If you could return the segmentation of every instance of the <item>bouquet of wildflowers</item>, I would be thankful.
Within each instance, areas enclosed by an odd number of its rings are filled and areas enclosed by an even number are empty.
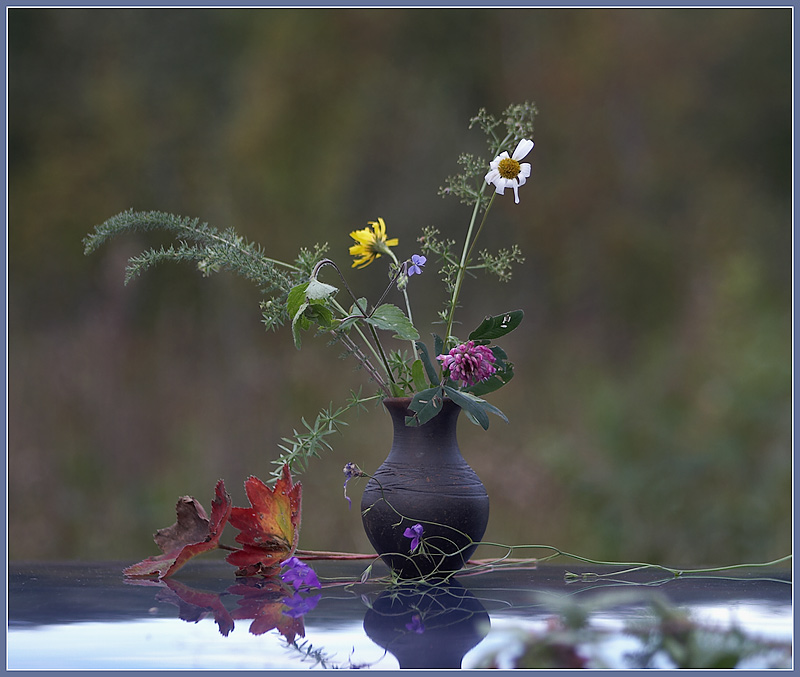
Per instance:
[[[351,231],[351,268],[361,269],[384,257],[388,264],[389,283],[371,298],[355,293],[339,265],[327,256],[328,244],[302,248],[294,262],[280,261],[268,256],[263,248],[242,238],[232,229],[221,231],[197,220],[159,212],[124,211],[99,226],[83,241],[88,254],[120,232],[162,230],[172,233],[177,242],[169,247],[152,248],[128,260],[126,282],[152,266],[167,261],[192,261],[204,275],[231,270],[258,285],[264,296],[261,305],[262,319],[268,330],[289,324],[295,346],[301,348],[303,334],[312,330],[344,348],[368,374],[378,393],[366,397],[353,392],[343,407],[323,409],[312,424],[303,419],[305,430],[283,440],[276,476],[286,464],[293,470],[301,469],[328,444],[326,437],[338,429],[347,410],[380,397],[410,397],[408,426],[420,426],[438,414],[446,397],[456,402],[472,421],[488,429],[490,412],[505,419],[505,415],[483,398],[512,379],[514,366],[502,348],[493,342],[517,328],[523,318],[522,310],[509,310],[489,315],[467,336],[455,336],[454,323],[464,279],[481,268],[507,282],[514,264],[524,261],[518,246],[493,252],[476,247],[495,199],[509,189],[519,204],[519,191],[531,174],[531,165],[523,161],[531,150],[535,105],[526,103],[509,106],[499,119],[482,110],[470,121],[484,132],[488,146],[487,158],[464,153],[457,159],[461,172],[449,178],[439,194],[456,197],[473,208],[459,252],[457,241],[428,225],[418,238],[419,250],[401,259],[395,253],[400,240],[390,236],[383,217],[369,222],[366,228]],[[446,296],[438,321],[445,329],[434,335],[431,347],[422,341],[414,322],[408,290],[430,274],[430,268],[437,265]],[[386,333],[408,346],[390,350],[385,347]],[[319,280],[325,268],[334,268],[336,285]],[[398,293],[401,306],[386,300]]]

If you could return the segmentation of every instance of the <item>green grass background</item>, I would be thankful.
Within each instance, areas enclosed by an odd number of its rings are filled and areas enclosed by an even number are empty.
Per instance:
[[[791,9],[10,9],[9,13],[8,443],[8,534],[10,559],[140,559],[157,551],[150,535],[173,521],[176,498],[189,493],[209,508],[215,482],[222,476],[236,504],[244,505],[243,480],[250,474],[267,477],[281,437],[366,381],[323,340],[306,339],[298,353],[288,331],[270,334],[261,327],[257,290],[226,274],[205,279],[189,267],[161,268],[124,287],[126,258],[162,241],[156,236],[122,238],[87,258],[80,240],[94,225],[127,208],[167,210],[238,230],[277,258],[293,259],[299,247],[329,241],[333,258],[348,267],[349,232],[382,215],[402,257],[411,256],[421,227],[431,225],[460,241],[470,210],[436,194],[463,151],[482,152],[482,135],[467,124],[481,106],[498,115],[509,103],[533,100],[539,108],[530,176],[517,206],[509,196],[496,203],[482,244],[492,249],[520,243],[527,260],[507,285],[482,276],[468,281],[459,318],[466,332],[487,314],[522,307],[525,323],[503,342],[518,376],[490,400],[511,418],[508,426],[496,418],[487,433],[463,420],[458,431],[462,452],[486,483],[493,505],[487,539],[508,544],[545,543],[594,558],[655,561],[676,566],[768,560],[791,549],[791,93]],[[305,472],[301,548],[370,551],[357,514],[342,497],[342,467],[349,460],[373,471],[392,442],[388,416],[378,409],[353,419],[327,455]],[[425,337],[444,297],[431,265],[410,287],[416,322]],[[349,275],[350,285],[374,297],[386,279],[378,264]],[[357,505],[361,487],[348,485]]]

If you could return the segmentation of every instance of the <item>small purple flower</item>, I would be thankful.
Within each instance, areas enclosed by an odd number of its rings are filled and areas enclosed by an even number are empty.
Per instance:
[[[423,634],[425,630],[424,624],[422,622],[419,615],[415,613],[409,623],[405,624],[405,628],[409,631],[418,634]]]
[[[311,597],[303,597],[298,592],[291,597],[284,598],[280,601],[287,607],[282,613],[293,618],[301,617],[316,607],[321,598],[321,593]]]
[[[410,551],[413,552],[419,546],[421,537],[424,530],[421,524],[416,524],[413,526],[405,529],[403,536],[411,539],[410,547]]]
[[[420,255],[414,254],[411,258],[411,264],[408,269],[408,275],[409,277],[415,274],[422,274],[422,266],[426,265],[427,259],[424,255]]]
[[[352,501],[347,495],[347,484],[349,480],[355,477],[362,477],[366,475],[357,465],[351,462],[349,462],[342,468],[345,475],[344,490],[344,496],[347,500],[350,508],[352,507]]]
[[[471,340],[450,350],[448,354],[436,356],[441,361],[444,368],[448,370],[451,379],[464,382],[467,386],[474,385],[491,377],[496,371],[494,364],[496,358],[490,349],[483,345],[476,345]]]
[[[311,567],[304,563],[296,557],[290,557],[282,563],[282,571],[280,575],[281,580],[290,585],[297,591],[302,589],[321,588],[317,575]]]

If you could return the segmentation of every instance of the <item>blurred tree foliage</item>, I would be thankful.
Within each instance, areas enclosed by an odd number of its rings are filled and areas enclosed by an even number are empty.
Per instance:
[[[460,427],[462,451],[484,480],[494,503],[487,539],[509,543],[547,543],[591,557],[658,561],[668,565],[730,563],[779,557],[791,548],[791,14],[789,9],[13,9],[8,10],[9,174],[9,555],[17,558],[140,558],[152,551],[151,532],[172,522],[176,497],[190,493],[208,506],[216,479],[224,477],[238,505],[245,500],[236,484],[252,473],[266,478],[281,435],[364,381],[320,341],[295,352],[288,333],[267,334],[260,325],[256,290],[229,276],[203,278],[188,267],[158,270],[124,288],[123,262],[154,240],[122,239],[91,258],[83,257],[81,239],[94,225],[127,208],[167,210],[238,230],[280,258],[293,259],[299,246],[328,241],[334,258],[347,265],[348,232],[382,215],[407,257],[422,226],[431,225],[458,239],[468,216],[461,205],[436,195],[460,152],[481,152],[482,138],[466,124],[481,105],[498,114],[511,102],[534,100],[539,108],[532,176],[518,204],[498,202],[488,237],[497,248],[519,242],[527,259],[510,284],[470,280],[461,320],[468,328],[488,313],[521,306],[527,319],[507,346],[518,377],[493,401],[511,417],[511,426]],[[373,411],[352,422],[331,453],[305,475],[302,548],[367,551],[357,511],[348,511],[341,493],[345,461],[374,470],[391,444],[388,419]],[[433,318],[442,300],[430,276],[415,297],[415,319]],[[376,265],[350,277],[364,291],[384,283],[386,273]]]

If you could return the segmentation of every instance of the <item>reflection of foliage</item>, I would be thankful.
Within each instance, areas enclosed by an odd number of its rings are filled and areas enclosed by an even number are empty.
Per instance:
[[[659,595],[647,595],[647,604],[640,615],[634,616],[619,629],[610,629],[608,624],[594,622],[594,615],[625,602],[642,601],[642,597],[610,593],[585,602],[563,597],[549,603],[554,614],[548,618],[544,629],[531,630],[520,627],[503,629],[504,645],[481,656],[477,667],[486,668],[556,669],[561,668],[628,669],[632,668],[729,669],[747,666],[746,660],[759,660],[758,667],[785,668],[791,664],[791,643],[767,640],[748,634],[738,627],[720,628],[695,620],[688,614]],[[621,657],[622,663],[608,664],[610,659],[601,652],[602,645],[621,637],[634,638],[641,643],[640,648]]]
[[[506,631],[508,644],[515,647],[514,656],[507,660],[502,651],[483,657],[478,666],[482,668],[559,669],[578,669],[590,667],[581,645],[587,640],[584,636],[578,635],[577,631],[567,629],[558,617],[553,617],[548,620],[545,630],[538,632],[528,632],[521,629]]]
[[[170,579],[159,582],[165,587],[156,594],[156,601],[171,603],[178,606],[180,619],[189,622],[197,623],[211,612],[221,634],[226,637],[234,628],[233,618],[222,602],[219,594],[213,592],[198,590],[178,581]]]
[[[678,669],[731,669],[739,667],[743,660],[755,657],[762,658],[770,668],[788,667],[791,651],[789,643],[767,641],[752,637],[736,626],[725,631],[692,620],[690,616],[680,609],[671,605],[660,598],[656,598],[651,605],[652,619],[629,625],[626,632],[641,639],[644,643],[642,651],[631,656],[634,666],[638,668],[657,668],[663,658]]]
[[[289,608],[284,602],[288,592],[285,586],[274,579],[261,579],[253,578],[243,580],[227,589],[228,593],[239,596],[236,609],[232,613],[233,619],[253,619],[249,630],[251,634],[260,635],[276,628],[288,642],[293,642],[296,636],[304,636],[305,632],[302,614],[296,615],[286,613]],[[309,605],[308,611],[314,608]]]
[[[156,595],[156,601],[172,604],[178,607],[180,619],[194,624],[211,614],[222,635],[227,637],[235,627],[235,620],[253,619],[248,630],[252,635],[262,635],[271,630],[276,630],[290,643],[294,643],[297,636],[303,637],[305,633],[303,616],[314,608],[319,601],[320,595],[306,597],[301,595],[290,585],[284,584],[276,578],[244,578],[227,588],[223,594],[194,588],[174,579],[162,579],[157,581],[128,579],[130,584],[156,586],[160,588]],[[236,597],[237,607],[231,612],[223,603],[222,598]],[[304,604],[301,610],[296,602],[300,596]],[[294,604],[287,602],[293,600]]]
[[[408,651],[444,643],[444,631],[449,643],[482,638],[490,630],[486,607],[492,606],[500,617],[507,611],[532,613],[535,627],[507,625],[493,630],[484,649],[478,648],[472,667],[637,669],[673,667],[690,668],[784,668],[792,658],[789,641],[760,639],[757,628],[749,632],[735,626],[728,628],[697,620],[652,585],[678,583],[676,577],[638,583],[633,580],[596,579],[596,585],[568,584],[532,594],[536,586],[529,574],[504,579],[500,587],[492,577],[482,584],[484,574],[474,574],[467,589],[458,578],[444,584],[406,583],[375,587],[349,578],[325,582],[325,587],[341,587],[367,607],[372,618],[367,635],[394,654],[404,645]],[[212,617],[225,637],[234,629],[234,622],[250,619],[249,633],[261,636],[275,629],[303,659],[325,668],[365,668],[351,657],[345,662],[305,639],[305,623],[292,599],[305,602],[304,613],[314,608],[321,597],[304,588],[315,581],[304,564],[295,572],[282,578],[243,577],[221,593],[197,589],[175,580],[126,579],[129,584],[157,587],[156,600],[178,606],[180,619],[192,623]],[[554,580],[544,568],[527,565],[528,572],[538,571],[544,581]],[[790,581],[778,578],[747,579],[751,583],[762,581],[791,585]],[[624,638],[627,653],[617,655],[613,646]],[[375,613],[385,631],[376,635]],[[519,595],[511,594],[517,580]],[[295,583],[303,590],[299,598]]]
[[[156,586],[160,588],[156,595],[156,601],[172,604],[179,608],[179,618],[187,622],[196,623],[212,614],[222,636],[227,636],[235,629],[235,621],[250,620],[249,633],[258,637],[275,629],[284,638],[288,646],[302,655],[302,660],[310,660],[324,668],[352,668],[369,667],[365,664],[354,664],[351,658],[348,664],[338,664],[322,649],[314,646],[307,640],[297,641],[305,636],[304,616],[315,608],[321,599],[321,593],[313,595],[308,594],[309,571],[314,571],[302,563],[298,568],[305,573],[297,587],[292,576],[285,576],[280,579],[256,577],[241,578],[222,593],[196,589],[173,579],[152,580],[128,579],[129,584]],[[236,607],[231,612],[227,609],[222,600],[236,598]],[[320,587],[318,583],[311,587]]]

